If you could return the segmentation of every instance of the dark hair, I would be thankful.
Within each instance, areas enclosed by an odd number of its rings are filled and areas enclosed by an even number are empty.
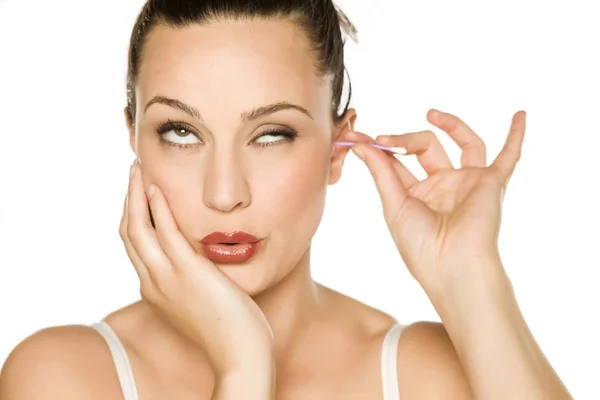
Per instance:
[[[348,100],[342,112],[338,114],[343,88],[345,67],[343,53],[345,41],[342,36],[342,30],[356,42],[356,29],[343,12],[333,4],[333,0],[147,0],[138,17],[131,34],[128,57],[127,88],[127,107],[130,123],[134,123],[135,111],[135,88],[142,56],[142,50],[148,34],[156,26],[161,24],[169,26],[182,28],[195,23],[208,23],[224,19],[259,18],[286,18],[298,24],[305,32],[316,54],[316,70],[322,77],[332,74],[332,117],[338,122],[347,111],[351,96],[351,86],[348,80]]]

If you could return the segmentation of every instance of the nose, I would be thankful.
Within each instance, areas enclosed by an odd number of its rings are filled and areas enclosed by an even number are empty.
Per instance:
[[[204,181],[203,200],[206,206],[217,211],[224,212],[229,212],[237,208],[247,207],[251,201],[250,189],[246,177],[243,164],[240,157],[236,157],[235,152],[229,151],[215,151],[207,158],[203,177]]]

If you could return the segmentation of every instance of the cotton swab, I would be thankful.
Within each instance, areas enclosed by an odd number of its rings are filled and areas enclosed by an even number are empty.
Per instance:
[[[408,154],[406,148],[400,147],[392,147],[380,145],[373,143],[368,143],[372,146],[395,154],[404,155]],[[335,145],[340,146],[344,146],[348,147],[352,146],[358,142],[334,142]]]

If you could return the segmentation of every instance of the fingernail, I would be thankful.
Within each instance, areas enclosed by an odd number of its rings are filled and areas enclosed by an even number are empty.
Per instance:
[[[148,188],[148,195],[150,198],[154,195],[155,191],[155,186],[152,184],[150,184]]]

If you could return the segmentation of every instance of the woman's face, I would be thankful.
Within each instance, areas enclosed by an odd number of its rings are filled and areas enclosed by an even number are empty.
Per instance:
[[[331,115],[331,92],[329,80],[319,77],[314,68],[314,59],[303,31],[291,22],[259,19],[250,21],[224,21],[203,26],[193,25],[183,29],[159,26],[150,33],[144,47],[136,90],[137,104],[134,133],[131,129],[131,144],[141,163],[145,184],[155,183],[164,193],[180,230],[198,252],[203,251],[200,242],[209,233],[243,231],[262,239],[255,257],[242,264],[216,264],[247,293],[254,295],[278,282],[301,261],[320,222],[324,208],[327,185],[339,180],[342,161],[347,151],[334,149],[332,142],[354,116],[353,110],[335,127]],[[270,107],[283,104],[291,106]]]

